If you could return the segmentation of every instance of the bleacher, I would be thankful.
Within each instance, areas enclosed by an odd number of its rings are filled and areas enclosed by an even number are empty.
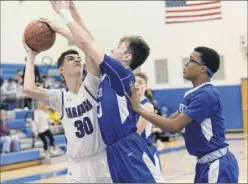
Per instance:
[[[17,135],[20,139],[20,147],[21,151],[17,152],[13,152],[5,154],[1,154],[1,160],[0,165],[1,171],[10,169],[30,166],[40,164],[40,160],[44,158],[45,154],[43,148],[43,142],[38,138],[34,138],[30,122],[32,118],[32,111],[26,110],[13,110],[7,112],[7,118],[9,123],[10,133],[13,135]],[[25,65],[26,64],[10,64],[4,63],[6,64],[1,64],[1,79],[5,80],[16,77],[16,71],[19,69],[23,70]],[[55,78],[55,80],[61,80],[61,76],[59,74],[57,70],[57,66],[53,65],[37,65],[42,76],[46,75],[46,76]],[[62,133],[62,135],[54,135],[55,141],[55,145],[59,147],[64,151],[66,150],[65,141],[65,137]],[[55,127],[57,126],[51,128],[51,130],[54,134],[62,127]],[[12,107],[8,109],[13,109]]]
[[[16,168],[31,166],[33,166],[34,164],[24,164],[27,163],[35,163],[35,166],[36,165],[41,163],[40,160],[44,158],[45,154],[44,155],[43,144],[39,138],[34,138],[33,135],[30,122],[32,118],[32,111],[27,110],[22,110],[20,111],[9,111],[7,112],[7,116],[9,124],[10,132],[12,134],[18,135],[20,139],[20,145],[21,151],[17,152],[13,152],[1,155],[1,163],[0,161],[1,170],[7,170],[2,168],[7,167],[11,165],[12,166],[8,168],[11,169],[15,168],[15,164],[20,166]],[[58,147],[65,152],[66,150],[66,144],[65,137],[62,133],[62,135],[54,135],[55,143]],[[51,130],[53,133],[57,131],[55,131]],[[37,162],[32,162],[32,161],[36,161]],[[61,154],[63,154],[62,151]],[[22,163],[21,165],[19,164]]]
[[[1,64],[1,76],[3,80],[8,80],[6,79],[12,78],[16,76],[16,71],[19,69],[23,70],[25,65],[26,64]],[[41,74],[44,75],[52,76],[53,77],[57,80],[61,80],[61,76],[59,74],[55,65],[37,65],[39,69]]]

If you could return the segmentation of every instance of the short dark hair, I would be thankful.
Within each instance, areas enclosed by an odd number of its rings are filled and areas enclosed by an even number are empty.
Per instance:
[[[202,47],[197,47],[193,50],[200,53],[201,53],[201,58],[203,63],[214,73],[215,73],[219,70],[220,62],[220,57],[218,53],[213,49],[206,47],[200,46]]]
[[[63,67],[65,57],[70,54],[75,54],[79,55],[79,53],[75,50],[72,49],[68,50],[62,53],[60,57],[58,58],[57,62],[57,66],[59,69],[62,65]]]
[[[130,66],[131,69],[134,70],[143,64],[147,58],[150,54],[150,48],[147,43],[146,43],[142,37],[138,36],[127,36],[120,39],[120,42],[125,42],[125,41],[129,44],[129,48],[132,55],[132,60]]]
[[[140,77],[146,81],[147,84],[148,82],[148,78],[146,74],[142,72],[138,72],[133,75],[136,76]]]

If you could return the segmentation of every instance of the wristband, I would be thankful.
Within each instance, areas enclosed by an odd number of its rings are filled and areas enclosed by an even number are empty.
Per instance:
[[[60,16],[63,18],[66,23],[67,24],[71,23],[73,20],[74,22],[74,20],[69,10],[65,9],[61,9],[59,12]]]

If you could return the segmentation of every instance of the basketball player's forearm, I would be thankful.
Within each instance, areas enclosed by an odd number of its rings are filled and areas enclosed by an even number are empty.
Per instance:
[[[75,21],[85,30],[92,40],[93,40],[93,37],[90,31],[86,26],[81,18],[74,18]]]
[[[96,48],[91,38],[88,34],[71,16],[70,12],[66,11],[68,10],[63,10],[65,11],[60,13],[60,14],[63,19],[64,17],[64,19],[74,38],[75,42],[75,43],[80,49],[84,51],[85,54],[90,56],[98,65],[102,63],[104,56],[104,54],[99,52]]]
[[[87,54],[86,56],[86,60],[85,58],[87,69],[88,71],[94,75],[98,77],[100,76],[100,70],[98,66]],[[67,29],[62,28],[58,30],[59,35],[60,34],[69,40],[71,40],[74,44],[75,42],[75,40],[73,34],[69,31],[65,30]]]
[[[138,111],[138,112],[141,116],[149,121],[155,125],[159,127],[165,131],[173,132],[174,133],[179,131],[184,127],[180,127],[179,124],[175,123],[174,123],[172,119],[165,118],[156,114],[152,112],[150,112],[145,109],[141,107]]]
[[[93,37],[86,25],[84,23],[79,13],[76,8],[73,10],[71,10],[71,13],[75,21],[86,31],[93,41]]]
[[[63,28],[64,29],[60,29],[59,28],[58,33],[66,38],[71,41],[74,42],[74,38],[71,32]]]
[[[176,112],[172,114],[169,118],[171,119],[175,119],[179,114],[179,112]]]
[[[35,79],[34,62],[35,56],[28,54],[27,59],[26,67],[25,71],[24,82],[24,92],[28,94],[29,93],[36,88]]]

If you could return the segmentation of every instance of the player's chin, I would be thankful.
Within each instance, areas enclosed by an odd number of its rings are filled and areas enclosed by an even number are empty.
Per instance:
[[[189,76],[184,72],[183,74],[183,78],[187,80],[189,80]]]

